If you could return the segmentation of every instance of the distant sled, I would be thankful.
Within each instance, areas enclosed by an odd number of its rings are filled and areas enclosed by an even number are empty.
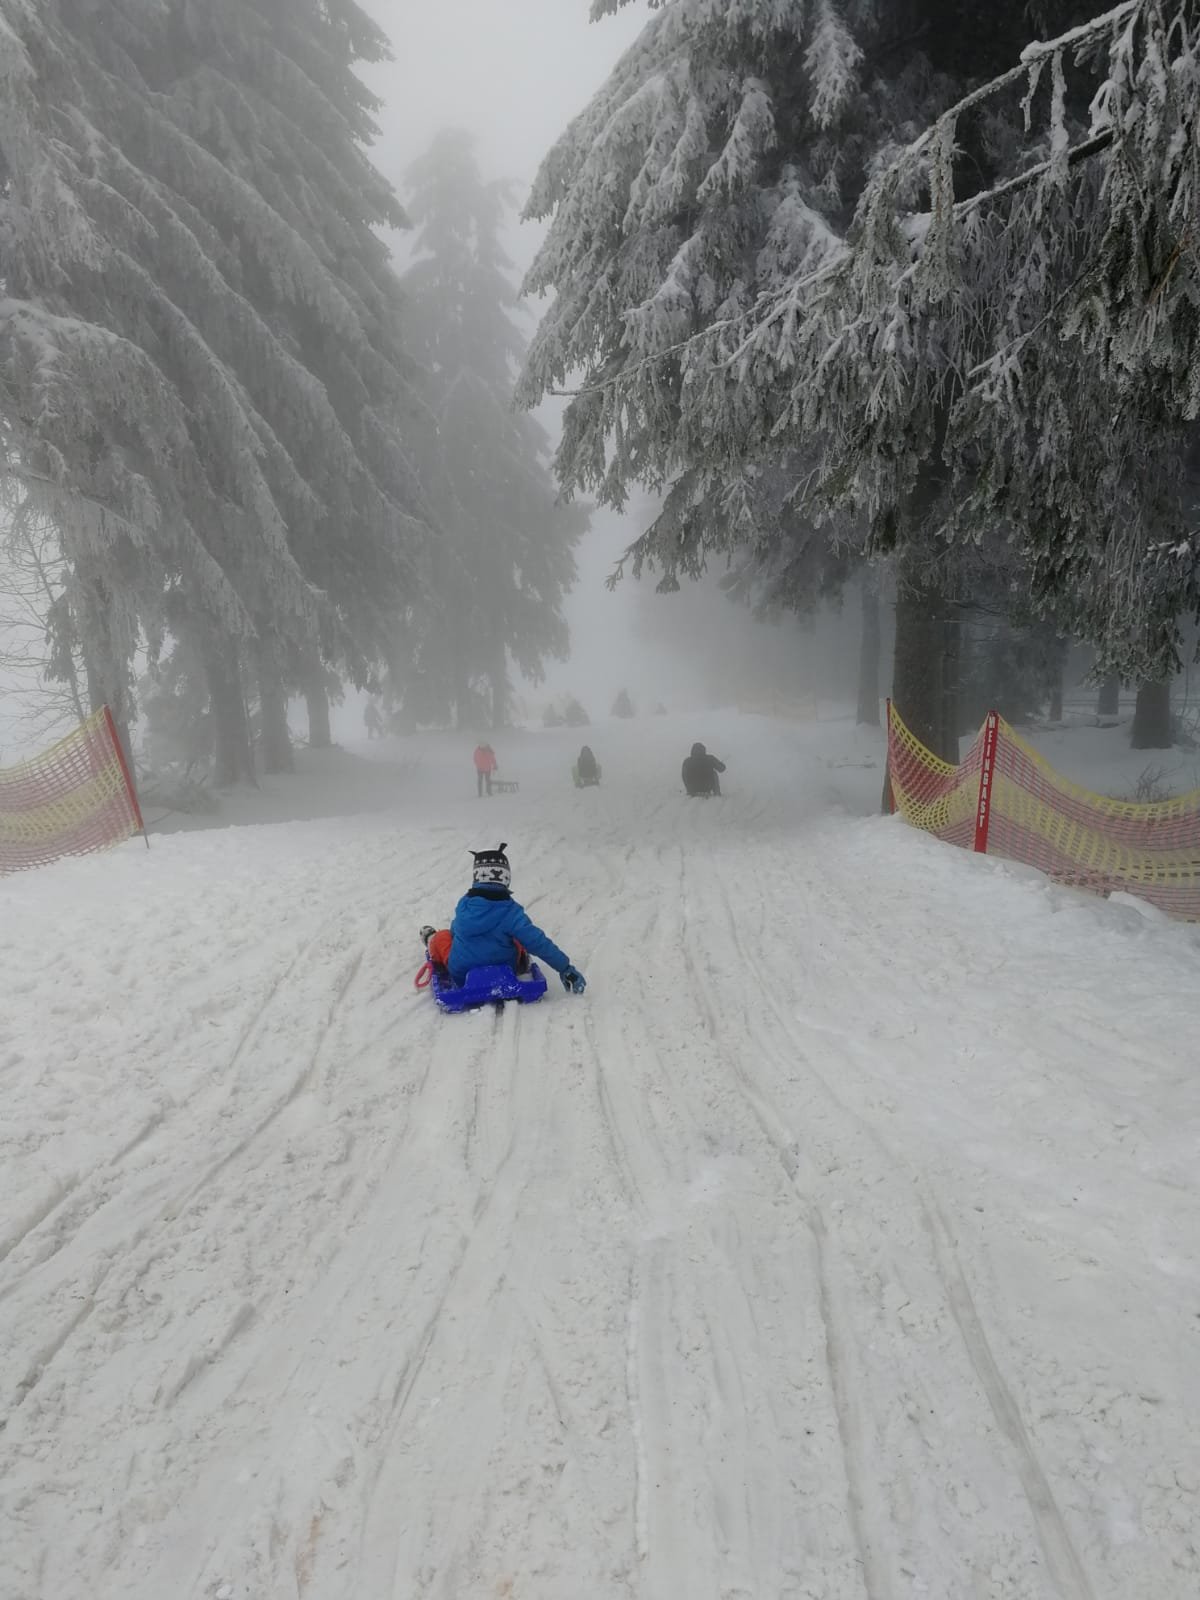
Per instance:
[[[462,984],[456,984],[436,967],[432,971],[429,984],[438,1007],[447,1013],[458,1013],[492,1004],[500,1006],[510,1001],[527,1004],[539,1001],[547,992],[547,981],[540,967],[535,962],[526,976],[519,977],[511,968],[504,965],[488,965],[475,968],[468,972]]]

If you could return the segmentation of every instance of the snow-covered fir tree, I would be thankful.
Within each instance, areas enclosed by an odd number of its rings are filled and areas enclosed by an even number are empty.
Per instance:
[[[654,16],[598,94],[546,158],[528,212],[553,220],[526,287],[556,293],[532,346],[521,396],[530,403],[570,380],[577,393],[568,408],[557,465],[563,484],[623,506],[629,483],[639,479],[663,495],[663,512],[633,552],[672,573],[695,571],[712,551],[756,549],[763,562],[787,566],[790,540],[811,541],[811,519],[847,502],[823,466],[822,442],[788,426],[773,398],[787,381],[825,382],[819,361],[799,372],[781,357],[772,392],[724,367],[725,347],[751,331],[756,305],[842,260],[860,197],[878,168],[963,90],[1023,48],[1030,26],[1085,18],[1088,7],[1064,1],[1030,9],[1012,0],[991,6],[827,0],[670,0]],[[946,549],[930,538],[905,544],[901,571],[897,667],[919,669],[905,696],[931,742],[942,746],[940,657],[948,620]],[[898,543],[897,518],[923,530],[942,485],[933,471],[885,518],[848,518],[841,539],[869,536],[875,549]],[[962,119],[960,161],[990,175],[1003,152],[993,149],[988,119]],[[786,468],[793,478],[785,516],[764,537],[762,476],[767,466]],[[623,0],[597,0],[594,16],[617,10]]]
[[[846,248],[817,272],[796,271],[741,324],[714,332],[696,356],[715,377],[707,392],[717,438],[731,415],[720,394],[727,379],[759,396],[758,438],[819,440],[826,489],[908,538],[901,511],[934,463],[941,481],[934,528],[949,544],[979,543],[1003,529],[1029,577],[1033,601],[1099,648],[1099,667],[1159,680],[1177,665],[1180,613],[1200,605],[1200,439],[1200,270],[1192,243],[1200,229],[1200,8],[1191,3],[1128,0],[1067,33],[1015,52],[1008,69],[954,105],[872,175]],[[989,172],[971,171],[959,157],[964,127],[985,125],[994,158]]]
[[[536,683],[547,659],[565,657],[568,636],[560,604],[576,573],[572,550],[588,519],[580,508],[559,505],[548,463],[549,443],[540,425],[513,407],[513,389],[526,342],[516,317],[518,299],[500,234],[510,207],[507,185],[483,180],[469,134],[447,129],[408,173],[407,206],[416,229],[414,261],[402,279],[408,302],[405,326],[410,348],[428,370],[423,392],[429,418],[418,430],[420,468],[437,520],[439,536],[431,561],[434,604],[411,617],[405,633],[410,657],[394,686],[420,719],[438,719],[453,710],[460,726],[479,714],[496,726],[504,722],[510,698],[510,663]]]
[[[361,677],[411,590],[424,536],[415,481],[399,441],[413,402],[399,339],[398,290],[375,227],[403,220],[395,200],[364,154],[372,104],[352,65],[383,52],[384,39],[351,0],[192,0],[185,6],[110,0],[87,6],[0,0],[0,64],[7,104],[0,128],[7,295],[0,312],[7,456],[59,522],[71,577],[69,616],[93,668],[97,694],[127,714],[130,664],[138,641],[190,631],[207,666],[225,777],[248,768],[242,668],[253,662],[278,712],[287,675],[318,685],[322,655]]]

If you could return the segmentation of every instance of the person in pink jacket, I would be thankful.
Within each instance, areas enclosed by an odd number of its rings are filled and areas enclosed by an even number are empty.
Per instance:
[[[485,791],[490,798],[492,792],[492,777],[498,769],[498,762],[493,748],[488,743],[482,743],[476,747],[474,754],[474,764],[476,768],[478,797],[483,797]]]

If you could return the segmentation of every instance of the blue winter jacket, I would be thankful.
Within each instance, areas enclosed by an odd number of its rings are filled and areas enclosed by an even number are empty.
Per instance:
[[[571,965],[568,957],[532,921],[521,905],[513,899],[509,891],[498,887],[486,886],[469,891],[457,905],[452,925],[452,945],[449,966],[450,975],[455,982],[461,982],[470,969],[486,965],[515,965],[514,941],[559,973]]]

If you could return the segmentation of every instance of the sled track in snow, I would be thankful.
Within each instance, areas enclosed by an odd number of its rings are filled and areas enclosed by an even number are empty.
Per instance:
[[[886,1510],[879,1504],[866,1465],[870,1450],[859,1417],[845,1331],[850,1321],[841,1305],[830,1266],[830,1245],[825,1219],[815,1195],[816,1182],[802,1183],[802,1144],[779,1111],[750,1076],[738,1056],[731,1055],[734,1082],[790,1184],[801,1199],[812,1244],[827,1365],[847,1481],[847,1513],[870,1600],[892,1600],[894,1590],[889,1573],[879,1559],[868,1529],[886,1524]],[[685,962],[709,1032],[715,1043],[722,1033],[719,1018],[707,998],[713,979],[711,969],[702,974],[685,940]],[[729,933],[745,972],[756,970],[747,960],[724,884],[719,891]],[[746,1008],[746,1022],[752,1037],[767,1047],[773,1047]]]
[[[14,1392],[14,1407],[24,1403],[45,1377],[51,1366],[103,1301],[102,1294],[115,1271],[126,1281],[117,1285],[117,1300],[128,1293],[129,1285],[137,1282],[147,1261],[155,1259],[162,1251],[161,1229],[177,1222],[199,1197],[265,1133],[313,1080],[326,1038],[363,960],[361,948],[346,964],[335,986],[325,1023],[314,1042],[307,1065],[285,1092],[230,1150],[138,1224],[121,1245],[110,1250],[83,1303],[40,1350]],[[267,1008],[291,975],[319,942],[312,940],[271,987],[265,1003]],[[100,1199],[87,1211],[85,1193],[78,1185],[74,1195],[81,1212],[75,1230],[84,1225],[107,1200]],[[53,1248],[28,1270],[33,1272],[50,1261],[71,1241],[75,1234],[55,1237]],[[228,1064],[231,1071],[258,1029],[252,1028],[243,1035]],[[28,1280],[29,1272],[7,1289],[11,1294],[22,1288]],[[127,1148],[134,1149],[150,1135],[145,1131]],[[150,1240],[141,1260],[136,1253]],[[118,1169],[119,1157],[108,1170]]]
[[[236,1162],[277,1122],[279,1118],[313,1082],[321,1062],[325,1045],[339,1013],[361,968],[366,949],[365,945],[356,949],[342,964],[341,970],[334,983],[329,1006],[315,1038],[306,1064],[285,1091],[244,1135],[215,1163],[204,1172],[182,1198],[179,1209],[183,1210],[225,1171]],[[165,1213],[165,1220],[174,1221],[174,1214]]]
[[[54,1185],[44,1199],[36,1204],[24,1217],[19,1220],[0,1246],[0,1266],[62,1206],[67,1202],[78,1187],[78,1180],[68,1180]],[[11,1293],[18,1278],[12,1284],[0,1285],[0,1303]]]
[[[470,1099],[463,1107],[467,1125],[476,1117],[475,1136],[461,1142],[465,1172],[476,1187],[449,1270],[391,1390],[384,1429],[372,1443],[374,1462],[364,1502],[357,1583],[374,1594],[385,1579],[403,1593],[402,1572],[426,1570],[432,1549],[442,1553],[433,1566],[442,1575],[429,1592],[450,1599],[465,1554],[468,1529],[487,1513],[488,1495],[472,1505],[463,1477],[479,1492],[488,1452],[502,1437],[504,1426],[503,1396],[514,1376],[519,1332],[527,1325],[513,1280],[517,1255],[527,1247],[514,1231],[545,1128],[529,1100],[530,1077],[522,1065],[522,1012],[515,1007],[474,1027],[481,1037],[463,1082]],[[391,1491],[384,1488],[413,1447],[409,1434],[422,1389],[444,1390],[450,1373],[480,1373],[472,1437],[472,1463],[440,1466],[451,1499],[428,1507],[428,1520],[410,1528],[392,1556],[382,1560],[379,1552]]]
[[[188,1135],[206,1137],[236,1086],[239,1066],[269,1034],[290,992],[301,992],[326,966],[333,930],[346,922],[344,911],[327,916],[270,980],[215,1080],[187,1100],[155,1114],[105,1163],[67,1187],[27,1225],[6,1254],[10,1280],[0,1285],[0,1303],[41,1292],[45,1318],[73,1280],[74,1262],[62,1254],[85,1244],[85,1236],[116,1207],[116,1238],[91,1258],[85,1298],[63,1317],[57,1330],[35,1348],[23,1371],[14,1375],[11,1406],[16,1409],[28,1400],[99,1307],[116,1308],[162,1253],[162,1229],[172,1227],[212,1191],[223,1174],[245,1157],[318,1078],[326,1044],[357,979],[365,956],[387,926],[385,909],[363,916],[371,931],[343,946],[344,958],[318,1032],[308,1045],[305,1065],[217,1160],[189,1176],[176,1179],[177,1155],[164,1182],[147,1145],[166,1143],[174,1129],[186,1128]],[[47,1236],[31,1257],[13,1270],[14,1256],[41,1231]],[[151,1159],[131,1175],[126,1163],[140,1151]],[[38,1281],[49,1271],[57,1276],[41,1290]],[[238,1331],[246,1324],[242,1309],[235,1313]],[[141,1189],[125,1194],[130,1178]],[[155,1193],[165,1187],[171,1190],[165,1199]],[[73,1291],[66,1301],[79,1300]]]
[[[168,1139],[173,1128],[186,1123],[207,1131],[214,1114],[229,1093],[229,1081],[247,1049],[269,1028],[272,1008],[289,981],[314,954],[328,928],[328,921],[276,973],[241,1033],[228,1060],[208,1088],[201,1087],[192,1099],[158,1111],[106,1162],[75,1181],[46,1206],[3,1254],[7,1257],[44,1226],[51,1234],[31,1261],[8,1282],[0,1285],[0,1303],[16,1292],[38,1271],[72,1243],[81,1228],[119,1195],[126,1176],[123,1164],[159,1131]],[[173,1207],[182,1206],[240,1152],[237,1146],[189,1188],[185,1188],[167,1202],[147,1221],[142,1232],[169,1218]],[[290,1101],[291,1095],[278,1104],[275,1115]],[[261,1126],[265,1128],[273,1118],[268,1114]],[[253,1134],[241,1142],[242,1148]]]
[[[944,1211],[919,1187],[913,1190],[913,1177],[873,1126],[852,1114],[808,1058],[799,1057],[828,1106],[874,1147],[884,1163],[915,1196],[916,1209],[928,1238],[946,1303],[998,1433],[1011,1449],[1014,1465],[1057,1593],[1065,1600],[1097,1600],[1014,1398],[999,1370],[958,1256]],[[839,1425],[853,1489],[851,1507],[870,1595],[884,1600],[893,1593],[889,1577],[874,1555],[866,1529],[886,1522],[886,1510],[865,1487],[870,1483],[853,1384],[844,1375],[845,1345],[838,1329],[850,1325],[845,1311],[835,1307],[837,1277],[829,1272],[829,1232],[820,1206],[810,1200],[812,1229],[817,1253],[822,1312],[827,1327],[830,1368],[838,1404]],[[736,1077],[791,1181],[799,1184],[798,1139],[778,1137],[782,1121],[739,1067]],[[767,983],[762,986],[760,998],[777,1025],[777,1037],[787,1037],[792,1029]],[[747,960],[725,885],[720,885],[720,896],[740,961]],[[773,1051],[774,1039],[754,1028],[765,1051]],[[708,1009],[710,1027],[716,1027],[714,1014]]]
[[[157,1110],[108,1160],[51,1193],[0,1248],[1,1267],[39,1232],[50,1232],[33,1259],[15,1270],[7,1282],[0,1282],[0,1303],[19,1290],[28,1278],[71,1243],[79,1229],[119,1195],[126,1178],[125,1163],[152,1139],[165,1145],[178,1127],[207,1133],[236,1083],[236,1074],[246,1055],[270,1035],[275,1015],[307,972],[310,982],[324,970],[318,962],[331,929],[346,918],[344,909],[326,913],[315,928],[272,975],[263,991],[250,1004],[250,1014],[220,1069],[206,1072],[193,1096]],[[392,904],[389,892],[376,890],[374,909],[366,911],[373,930],[357,949],[358,962],[389,925]],[[267,1128],[304,1088],[303,1075],[247,1137],[251,1140]],[[247,1146],[244,1139],[197,1181],[196,1193]],[[153,1217],[150,1227],[167,1215],[173,1203],[186,1204],[191,1195],[185,1190]],[[445,870],[431,866],[414,891],[419,894]],[[326,1018],[320,1038],[324,1038],[334,1021],[333,1011]],[[345,998],[344,992],[333,997],[334,1012]],[[357,972],[345,976],[347,986]]]
[[[937,1257],[951,1310],[999,1430],[1012,1449],[1022,1486],[1036,1524],[1047,1566],[1064,1600],[1095,1600],[1095,1592],[1089,1580],[1015,1400],[998,1367],[951,1237],[949,1225],[941,1208],[922,1199],[922,1211]]]

